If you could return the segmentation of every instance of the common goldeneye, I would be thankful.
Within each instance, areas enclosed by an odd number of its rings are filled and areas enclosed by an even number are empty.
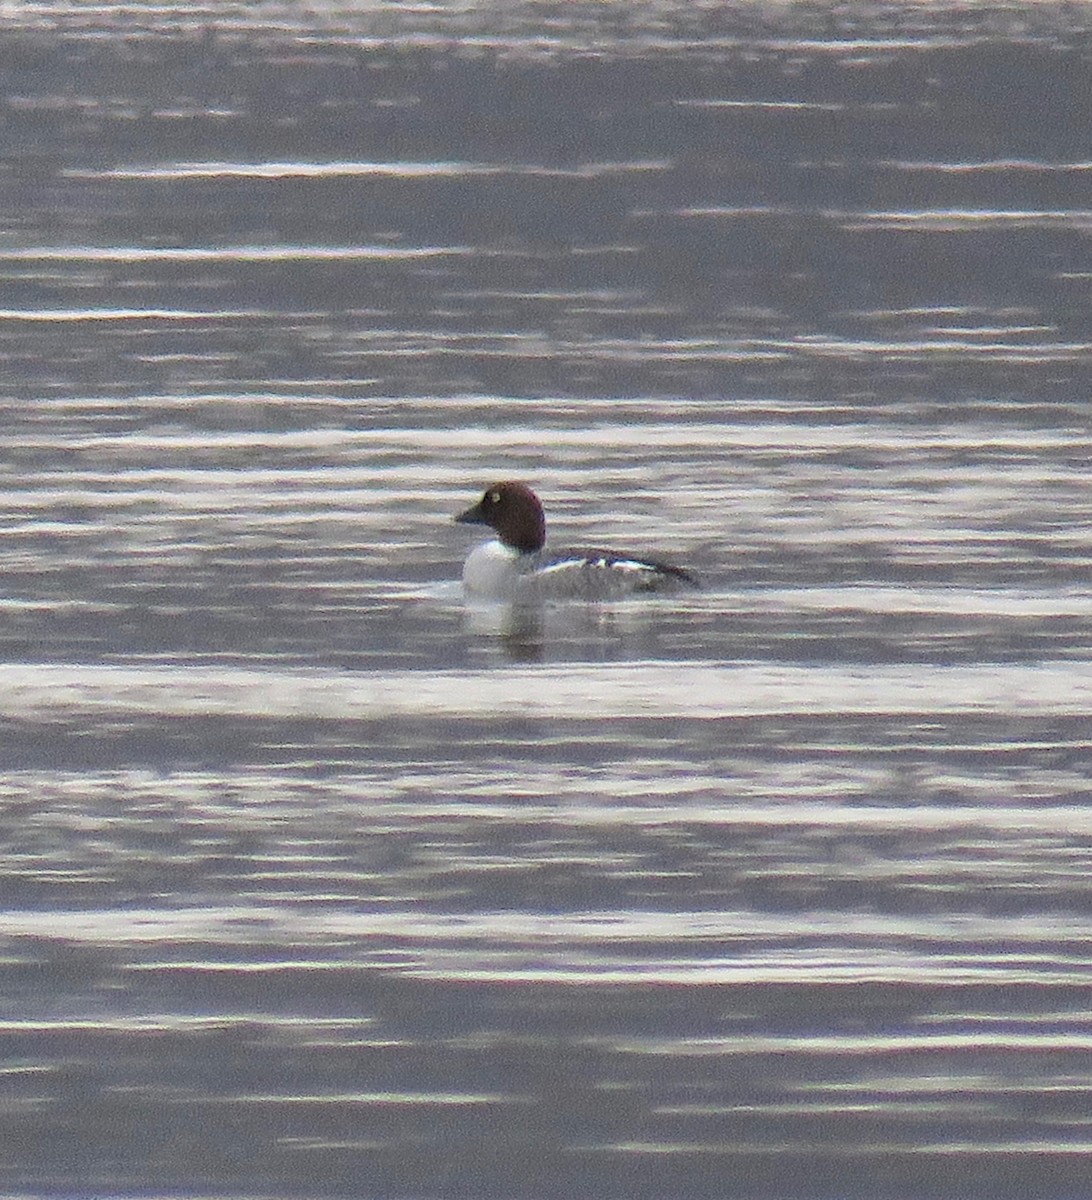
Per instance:
[[[637,593],[652,593],[699,586],[695,577],[681,567],[602,550],[569,551],[557,554],[545,552],[545,517],[541,502],[528,486],[520,482],[500,482],[487,488],[479,502],[453,518],[457,523],[489,525],[499,536],[475,548],[465,561],[462,578],[465,594],[478,599],[501,600],[571,599],[613,600]]]

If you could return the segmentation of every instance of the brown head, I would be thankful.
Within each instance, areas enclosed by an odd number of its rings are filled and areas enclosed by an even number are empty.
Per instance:
[[[455,517],[455,522],[471,524],[484,524],[494,529],[502,543],[524,553],[532,553],[541,549],[545,542],[545,519],[542,505],[533,491],[521,482],[506,481],[489,486],[478,503]]]

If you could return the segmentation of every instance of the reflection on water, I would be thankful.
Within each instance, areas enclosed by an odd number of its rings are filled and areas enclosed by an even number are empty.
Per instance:
[[[877,8],[557,5],[147,7],[7,5],[0,264],[4,450],[0,478],[0,1165],[9,1191],[54,1195],[783,1197],[1076,1196],[1085,1191],[1092,1102],[1089,1055],[1090,459],[1085,16],[1071,8]],[[470,540],[450,517],[492,478],[527,478],[547,502],[556,543],[602,545],[692,564],[703,590],[648,602],[515,610],[464,606],[457,581]]]

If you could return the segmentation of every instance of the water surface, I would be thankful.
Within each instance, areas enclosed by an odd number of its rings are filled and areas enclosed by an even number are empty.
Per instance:
[[[0,15],[5,146],[0,184],[0,421],[0,1180],[13,1195],[374,1197],[1069,1197],[1084,1194],[1092,1123],[1089,797],[1092,609],[1087,30],[1074,7],[599,6],[103,5],[8,4]],[[546,499],[553,541],[661,553],[699,573],[703,590],[671,599],[515,613],[465,608],[456,580],[474,534],[451,519],[495,478],[525,478]]]

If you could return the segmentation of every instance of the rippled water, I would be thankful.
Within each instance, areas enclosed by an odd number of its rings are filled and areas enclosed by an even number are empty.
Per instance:
[[[434,1197],[1074,1197],[1085,1193],[1092,1124],[1092,808],[1092,588],[1088,31],[1077,7],[480,4],[473,6],[20,4],[1,7],[0,338],[0,1184],[14,1195]],[[702,591],[661,600],[519,612],[464,607],[457,580],[474,533],[451,519],[494,478],[526,478],[546,499],[553,541],[664,553],[701,576]]]

